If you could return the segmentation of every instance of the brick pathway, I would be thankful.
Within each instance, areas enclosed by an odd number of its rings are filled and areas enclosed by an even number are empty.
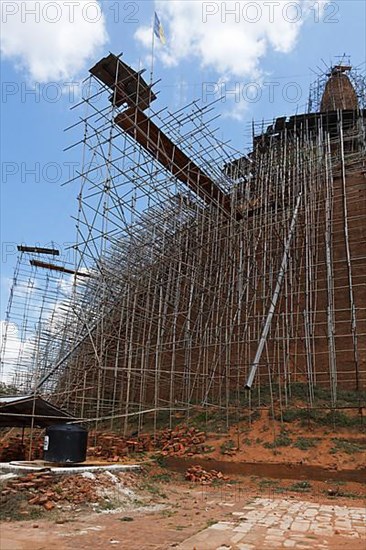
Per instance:
[[[348,548],[353,550],[366,548],[366,521],[365,508],[358,508],[283,499],[271,499],[257,498],[254,502],[245,505],[241,512],[232,512],[232,521],[223,521],[215,524],[186,540],[176,547],[180,550],[234,550],[299,549],[327,549],[331,550]]]

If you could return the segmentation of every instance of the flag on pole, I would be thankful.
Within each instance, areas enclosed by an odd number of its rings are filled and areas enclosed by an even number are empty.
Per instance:
[[[154,33],[156,37],[160,40],[163,45],[167,44],[166,43],[166,40],[163,28],[161,23],[155,11],[154,24]]]

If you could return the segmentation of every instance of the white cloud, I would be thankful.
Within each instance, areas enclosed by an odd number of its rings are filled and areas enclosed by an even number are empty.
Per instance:
[[[6,300],[8,300],[8,299],[13,282],[13,280],[11,277],[7,277],[5,276],[1,278],[1,290],[3,295]],[[5,300],[4,298],[4,302],[5,304]]]
[[[106,31],[105,18],[102,12],[100,3],[96,0],[80,0],[76,2],[66,2],[59,0],[51,2],[21,1],[17,0],[12,2],[1,2],[1,50],[3,57],[12,60],[19,69],[24,70],[31,79],[40,82],[59,81],[72,79],[83,69],[87,61],[96,56],[99,49],[107,42],[108,36]]]
[[[22,341],[20,340],[18,326],[14,323],[8,322],[4,320],[0,320],[0,339],[1,361],[0,380],[6,383],[10,383],[16,366],[18,357],[21,352],[23,345]]]
[[[249,82],[261,87],[266,76],[262,68],[262,61],[268,53],[273,51],[286,55],[295,48],[304,22],[319,21],[325,0],[316,1],[316,12],[313,0],[297,0],[293,2],[282,0],[271,2],[267,0],[214,2],[194,0],[155,0],[155,8],[163,26],[167,41],[164,47],[156,37],[155,55],[167,67],[175,67],[184,60],[217,74],[217,89],[224,91],[221,82],[227,83],[229,91]],[[222,113],[225,117],[242,120],[251,103],[243,98],[237,99],[235,94],[227,92],[223,98],[225,104]],[[135,37],[146,49],[147,55],[151,55],[151,27],[142,26],[135,32]],[[222,95],[215,93],[215,100]]]
[[[260,83],[262,79],[261,60],[272,50],[286,55],[295,48],[303,23],[308,19],[310,14],[317,15],[310,9],[314,3],[307,0],[269,2],[264,0],[248,1],[205,2],[196,0],[155,0],[155,8],[163,25],[168,43],[163,47],[156,38],[156,54],[166,67],[174,67],[185,59],[218,73],[219,77],[228,81],[249,79]],[[141,27],[135,32],[135,38],[148,49],[151,49],[151,28]],[[230,114],[235,118],[240,118],[247,107],[242,103],[233,105],[234,111]],[[323,0],[317,4],[321,11]]]
[[[69,298],[71,295],[74,285],[74,279],[75,279],[74,275],[67,275],[64,277],[60,278],[57,284],[58,289],[63,297],[64,298]]]

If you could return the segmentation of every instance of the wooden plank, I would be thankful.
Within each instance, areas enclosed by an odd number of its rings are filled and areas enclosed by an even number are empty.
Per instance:
[[[102,59],[90,69],[90,73],[102,82],[114,92],[109,99],[117,106],[121,106],[125,101],[129,106],[134,106],[138,105],[141,109],[146,109],[156,98],[156,96],[149,86],[139,73],[135,71],[113,54]]]
[[[223,192],[212,179],[208,176],[177,146],[158,128],[154,122],[150,119],[138,108],[129,108],[115,118],[115,123],[138,142],[147,151],[159,161],[159,163],[185,184],[206,202],[211,203],[221,207],[231,216],[230,197]],[[235,216],[240,220],[241,214],[235,212]]]
[[[30,260],[30,265],[37,267],[48,269],[61,272],[68,274],[72,274],[78,276],[85,277],[89,277],[91,276],[87,273],[78,272],[58,265],[39,261],[40,260],[32,260],[34,259]]]

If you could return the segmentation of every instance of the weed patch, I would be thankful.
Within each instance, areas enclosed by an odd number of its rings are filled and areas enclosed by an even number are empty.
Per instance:
[[[301,492],[309,492],[311,488],[311,484],[307,481],[300,481],[293,484],[288,488],[290,491]]]
[[[0,520],[3,521],[8,520],[12,521],[31,520],[38,519],[46,515],[43,507],[28,506],[28,497],[20,493],[17,494],[12,494],[2,498],[0,510]],[[47,514],[49,517],[49,512]]]
[[[292,441],[285,430],[282,430],[280,434],[276,437],[274,441],[271,443],[268,442],[264,443],[264,447],[270,449],[276,449],[277,447],[281,447],[290,446],[292,443]]]
[[[260,489],[264,489],[268,488],[275,487],[279,484],[279,481],[273,480],[264,479],[259,481],[258,485]]]
[[[151,494],[158,497],[163,498],[167,498],[167,495],[159,490],[161,489],[155,485],[151,483],[145,482],[141,487],[142,489],[147,491]]]
[[[308,450],[308,449],[316,447],[320,440],[319,438],[313,438],[299,437],[293,446],[301,450]]]
[[[237,448],[235,442],[232,440],[230,439],[221,444],[220,448],[220,452],[223,454],[232,454],[236,449]]]
[[[155,482],[159,482],[168,483],[172,480],[172,478],[171,474],[167,473],[161,473],[159,474],[155,474],[150,477],[151,481]]]
[[[330,451],[333,455],[339,452],[343,452],[351,455],[355,453],[364,452],[366,451],[366,445],[353,441],[341,438],[332,438],[333,445]]]
[[[322,411],[311,409],[292,409],[290,408],[283,411],[282,416],[282,422],[289,423],[296,421],[301,421],[302,426],[307,426],[309,422],[315,423],[322,426],[353,427],[359,426],[360,422],[359,418],[348,415],[341,411],[330,411],[324,414]],[[277,414],[274,418],[279,421],[281,420],[281,415]]]

